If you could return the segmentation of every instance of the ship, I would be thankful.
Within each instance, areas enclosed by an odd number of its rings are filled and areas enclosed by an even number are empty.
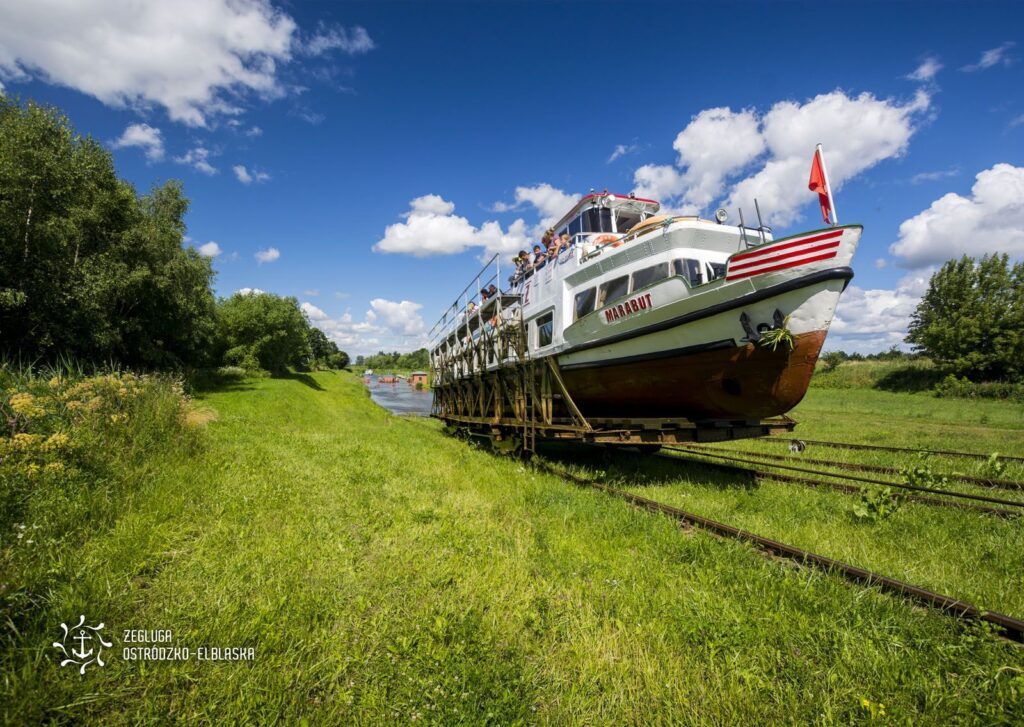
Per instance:
[[[500,439],[504,429],[534,418],[542,429],[564,425],[587,432],[600,422],[671,421],[692,423],[696,429],[749,425],[786,414],[804,397],[840,298],[853,276],[852,261],[863,230],[860,224],[832,225],[776,239],[757,213],[758,225],[731,224],[724,208],[710,218],[662,213],[658,200],[595,191],[582,197],[553,227],[554,236],[569,242],[539,265],[511,271],[495,256],[433,327],[430,353],[435,395],[435,417],[481,429],[487,426]],[[500,292],[483,297],[490,284]]]

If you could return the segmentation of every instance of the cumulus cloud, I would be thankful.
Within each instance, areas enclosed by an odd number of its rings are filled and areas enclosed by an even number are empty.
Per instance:
[[[200,146],[190,150],[184,155],[173,158],[176,163],[187,165],[204,174],[209,175],[214,175],[219,171],[209,163],[210,151],[204,147]]]
[[[676,165],[683,171],[677,172],[671,167],[659,169],[654,164],[637,171],[637,196],[646,196],[656,192],[667,199],[683,195],[675,204],[685,210],[699,211],[705,208],[722,193],[726,177],[745,167],[763,152],[766,142],[759,127],[759,120],[753,110],[734,112],[727,108],[713,108],[699,112],[676,137],[673,146],[678,155]]]
[[[210,258],[214,258],[223,253],[222,249],[216,241],[210,241],[196,248],[200,255]]]
[[[1009,54],[1010,50],[1015,46],[1014,42],[1008,41],[995,48],[990,49],[983,52],[978,62],[964,66],[960,70],[966,72],[973,72],[988,69],[998,65],[1008,66],[1012,64],[1015,59]]]
[[[455,205],[437,195],[430,194],[412,200],[409,211],[403,214],[404,221],[390,225],[385,229],[384,236],[373,247],[374,251],[384,253],[405,253],[420,257],[460,253],[472,247],[481,247],[486,253],[503,252],[510,253],[523,247],[528,241],[524,221],[518,220],[510,225],[507,231],[503,231],[499,223],[492,221],[486,222],[479,228],[473,225],[464,217],[454,214]]]
[[[111,146],[116,149],[135,147],[141,148],[149,161],[159,161],[163,159],[165,153],[162,133],[159,129],[144,123],[135,123],[127,126],[119,138],[111,142]]]
[[[912,272],[900,280],[894,290],[880,289],[863,289],[854,285],[849,286],[841,298],[827,340],[827,348],[833,350],[840,349],[850,352],[867,352],[883,350],[903,343],[910,318],[927,287],[933,269]]]
[[[376,298],[371,300],[362,320],[356,321],[348,310],[339,317],[332,317],[318,307],[308,302],[303,302],[300,306],[314,326],[323,331],[328,338],[352,353],[371,352],[371,346],[385,346],[390,350],[409,351],[427,345],[425,323],[420,313],[422,304],[406,300],[394,301],[383,298]]]
[[[319,297],[320,293],[319,289],[308,289],[303,291],[303,294],[310,297]]]
[[[254,182],[258,183],[266,181],[271,178],[269,174],[255,169],[249,170],[243,165],[235,165],[232,168],[238,180],[242,183],[248,185]]]
[[[821,142],[826,149],[830,180],[835,189],[881,161],[902,155],[924,112],[930,108],[930,96],[922,89],[908,102],[877,98],[868,92],[854,97],[837,90],[803,102],[779,101],[763,116],[751,109],[735,112],[728,108],[716,108],[700,111],[678,135],[673,145],[678,157],[675,165],[646,165],[635,171],[635,192],[638,196],[659,198],[670,212],[701,213],[726,193],[726,206],[752,209],[756,197],[767,222],[785,226],[800,218],[800,209],[817,198],[806,188],[810,162],[815,144]]]
[[[303,52],[312,56],[319,56],[333,50],[339,50],[349,55],[358,55],[367,53],[376,47],[365,28],[356,26],[349,30],[339,26],[320,23],[317,32],[302,45]]]
[[[260,295],[266,292],[258,288],[253,288],[245,287],[239,289],[235,291],[236,294],[243,295]]]
[[[257,251],[254,255],[259,264],[274,262],[280,258],[280,253],[278,249],[274,247],[269,247],[268,249]]]
[[[915,70],[906,76],[907,79],[919,82],[931,82],[937,74],[943,67],[943,66],[935,56],[929,56],[924,59]]]
[[[977,174],[969,197],[950,192],[931,204],[929,208],[902,223],[899,229],[899,239],[890,246],[890,253],[903,259],[903,264],[913,268],[937,263],[966,254],[974,256],[996,252],[1007,253],[1018,258],[1024,255],[1024,168],[1001,163]]]
[[[192,126],[205,127],[212,115],[236,112],[238,99],[249,92],[270,98],[283,92],[276,77],[277,63],[289,60],[296,24],[289,16],[277,10],[266,0],[151,0],[139,3],[126,3],[109,0],[81,0],[71,3],[52,0],[4,3],[0,9],[0,74],[7,78],[34,78],[75,89],[113,107],[163,107],[172,119]]]

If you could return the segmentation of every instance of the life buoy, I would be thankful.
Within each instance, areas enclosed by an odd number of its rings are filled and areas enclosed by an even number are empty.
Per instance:
[[[610,243],[612,247],[617,247],[622,244],[618,236],[611,234],[601,234],[592,239],[592,243],[598,246],[603,246]]]

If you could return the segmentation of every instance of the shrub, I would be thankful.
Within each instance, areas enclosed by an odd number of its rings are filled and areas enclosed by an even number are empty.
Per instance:
[[[984,398],[1010,400],[1024,403],[1024,384],[1005,382],[988,382],[974,383],[963,377],[959,378],[953,374],[949,374],[936,386],[934,392],[937,397],[944,398]]]
[[[131,474],[157,453],[174,449],[192,450],[200,442],[195,427],[189,423],[190,403],[178,378],[118,372],[84,378],[59,374],[42,376],[0,368],[0,581],[6,585],[0,592],[0,617],[10,620],[37,601],[51,579],[59,576],[60,565],[85,534],[111,525],[126,497],[143,479]]]

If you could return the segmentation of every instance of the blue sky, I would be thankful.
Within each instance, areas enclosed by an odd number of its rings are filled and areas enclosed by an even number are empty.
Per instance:
[[[119,172],[142,190],[170,178],[182,179],[192,204],[187,223],[192,244],[214,255],[219,295],[249,287],[297,297],[315,321],[352,354],[417,347],[435,318],[489,251],[518,249],[578,194],[592,188],[653,194],[680,212],[750,209],[755,195],[780,234],[818,227],[821,220],[805,181],[815,141],[825,142],[840,221],[866,225],[854,281],[840,309],[829,346],[870,352],[896,344],[933,265],[964,252],[1024,254],[1024,7],[1019,3],[452,3],[355,3],[186,0],[130,5],[105,0],[81,0],[71,12],[48,0],[28,4],[0,0],[0,80],[7,94],[60,106],[78,129],[111,146]]]

